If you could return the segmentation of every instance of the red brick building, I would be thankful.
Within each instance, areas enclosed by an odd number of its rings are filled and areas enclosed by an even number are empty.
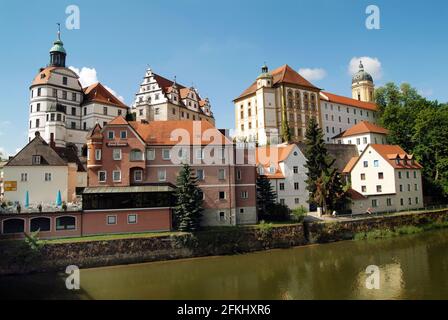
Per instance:
[[[167,208],[158,204],[157,196],[165,199],[160,201],[166,203],[173,200],[163,198],[163,194],[156,191],[157,197],[147,197],[143,188],[162,186],[174,187],[179,170],[184,162],[189,163],[199,180],[199,184],[204,196],[204,208],[203,225],[227,225],[248,224],[257,223],[256,204],[256,169],[254,161],[250,164],[248,150],[239,148],[208,121],[175,121],[127,122],[121,115],[102,128],[98,123],[88,137],[88,177],[89,185],[84,195],[83,208],[85,213],[103,209],[107,211],[129,209],[139,212],[139,216],[152,213],[142,213],[142,209],[153,210],[153,206]],[[107,193],[115,193],[113,204],[99,204]],[[125,197],[119,196],[120,190],[129,193],[142,193],[132,201]],[[166,224],[168,217],[163,218]]]

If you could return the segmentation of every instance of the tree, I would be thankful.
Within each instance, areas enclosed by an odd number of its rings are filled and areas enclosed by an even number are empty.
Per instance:
[[[282,111],[282,117],[281,130],[281,134],[283,141],[289,143],[291,140],[291,134],[287,118],[286,106],[283,106]]]
[[[306,146],[305,151],[306,162],[305,166],[307,169],[307,189],[309,192],[309,203],[314,205],[318,204],[315,200],[315,195],[317,188],[318,179],[321,177],[323,172],[327,171],[333,164],[335,160],[330,157],[325,146],[324,135],[315,118],[313,116],[308,124],[305,137],[305,142]]]
[[[330,169],[324,170],[321,175],[316,182],[316,191],[314,194],[314,200],[322,209],[322,214],[330,213],[344,209],[346,204],[348,200],[348,195],[349,185],[345,185],[341,180],[340,174],[335,167]]]
[[[256,182],[256,187],[257,195],[256,194],[257,201],[257,206],[261,214],[264,214],[268,213],[269,209],[275,204],[277,196],[269,180],[265,175],[258,175]]]
[[[415,155],[416,159],[423,167],[423,187],[424,194],[440,201],[447,198],[448,194],[448,133],[446,129],[448,125],[448,106],[440,104],[436,101],[431,101],[421,96],[416,89],[405,83],[398,86],[393,83],[388,83],[383,87],[377,88],[375,94],[376,102],[379,107],[379,124],[389,130],[388,143],[399,145],[407,152]]]
[[[199,230],[203,211],[202,204],[203,203],[201,190],[197,185],[197,178],[192,173],[192,169],[188,164],[184,164],[177,178],[177,187],[175,195],[176,197],[176,206],[174,210],[175,216],[175,225],[179,231],[194,232]]]

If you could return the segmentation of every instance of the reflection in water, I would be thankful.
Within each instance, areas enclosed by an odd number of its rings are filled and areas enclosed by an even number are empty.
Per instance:
[[[0,278],[0,297],[17,298],[21,297],[75,299],[335,299],[448,299],[448,257],[445,252],[448,242],[448,229],[386,240],[368,241],[350,241],[241,255],[161,262],[136,265],[81,270],[81,291],[71,292],[66,289],[64,283],[65,275],[45,274]],[[380,290],[369,290],[365,287],[366,269],[370,264],[380,267]]]

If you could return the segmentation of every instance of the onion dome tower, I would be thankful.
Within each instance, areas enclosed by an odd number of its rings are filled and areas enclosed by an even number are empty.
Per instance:
[[[365,71],[361,60],[360,62],[359,69],[357,73],[355,73],[352,79],[352,95],[353,99],[366,102],[374,102],[374,84],[372,76],[369,73]]]
[[[57,40],[53,43],[53,47],[50,50],[50,62],[48,66],[51,67],[65,67],[66,57],[66,52],[64,48],[63,43],[61,39],[60,25],[58,22],[58,27]]]

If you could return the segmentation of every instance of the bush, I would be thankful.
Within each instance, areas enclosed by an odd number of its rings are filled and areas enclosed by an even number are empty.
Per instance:
[[[300,222],[304,222],[303,221],[307,213],[307,211],[306,209],[303,205],[300,207],[292,210],[292,214],[294,221]]]
[[[290,209],[285,205],[283,205],[279,203],[275,203],[275,204],[269,206],[266,213],[263,213],[259,215],[260,220],[264,220],[270,222],[270,221],[274,222],[278,222],[289,221],[290,219]]]

